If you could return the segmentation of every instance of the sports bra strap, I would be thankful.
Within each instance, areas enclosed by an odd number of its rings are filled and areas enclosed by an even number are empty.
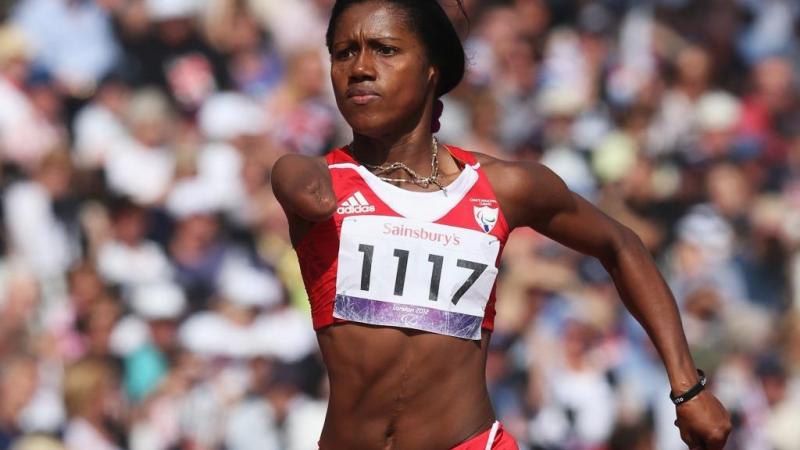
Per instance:
[[[329,152],[325,157],[328,165],[339,163],[356,163],[353,157],[343,148],[336,148]]]
[[[477,159],[472,153],[455,146],[449,145],[442,146],[447,150],[460,166],[468,165],[473,166],[478,163]]]

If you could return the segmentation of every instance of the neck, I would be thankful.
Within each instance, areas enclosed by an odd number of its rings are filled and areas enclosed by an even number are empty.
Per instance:
[[[382,165],[400,162],[422,175],[428,175],[431,170],[432,144],[432,135],[430,131],[421,131],[415,130],[410,133],[399,137],[375,138],[354,133],[353,143],[350,148],[354,158],[363,164],[374,165]]]

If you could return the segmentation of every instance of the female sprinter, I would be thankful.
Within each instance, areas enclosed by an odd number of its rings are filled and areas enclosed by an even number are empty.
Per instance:
[[[494,316],[494,286],[500,252],[511,229],[528,226],[574,249],[599,258],[613,278],[627,308],[645,328],[663,359],[676,400],[679,432],[691,449],[722,449],[731,425],[726,410],[703,387],[688,350],[674,299],[638,237],[570,191],[556,175],[540,164],[503,161],[435,142],[432,135],[441,96],[457,86],[464,73],[464,51],[449,19],[435,0],[336,0],[326,38],[332,61],[331,76],[338,107],[353,131],[353,143],[319,158],[287,154],[275,164],[272,175],[273,189],[287,216],[311,303],[313,320],[330,381],[330,404],[319,444],[322,450],[379,450],[517,449],[514,439],[496,422],[483,375]]]

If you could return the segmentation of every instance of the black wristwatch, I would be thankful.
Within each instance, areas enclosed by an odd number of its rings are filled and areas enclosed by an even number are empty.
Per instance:
[[[707,383],[707,379],[705,373],[701,370],[698,369],[698,373],[700,377],[699,381],[687,391],[679,395],[673,395],[671,391],[669,395],[671,400],[675,405],[679,405],[686,402],[694,397],[704,390]]]

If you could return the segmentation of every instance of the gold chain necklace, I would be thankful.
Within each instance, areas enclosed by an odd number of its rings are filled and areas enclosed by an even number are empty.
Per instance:
[[[376,176],[383,181],[395,183],[405,183],[410,182],[427,189],[432,183],[444,191],[445,190],[439,181],[438,146],[438,141],[434,136],[432,139],[432,150],[431,175],[427,177],[422,177],[415,171],[402,162],[395,162],[377,166],[364,163],[361,164],[373,171]],[[407,172],[411,178],[410,179],[385,177],[381,174],[389,173],[397,170],[401,169]],[[351,154],[355,155],[352,144],[348,144],[348,148]]]

